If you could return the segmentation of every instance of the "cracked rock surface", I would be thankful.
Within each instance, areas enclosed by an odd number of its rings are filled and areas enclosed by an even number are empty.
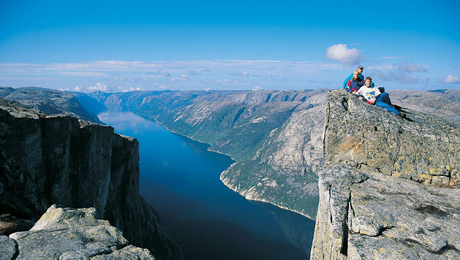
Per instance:
[[[33,227],[28,231],[12,233],[9,237],[4,236],[0,238],[2,242],[2,255],[1,259],[26,259],[30,260],[41,259],[146,259],[155,259],[151,254],[149,250],[128,245],[128,241],[124,238],[121,231],[110,225],[108,221],[96,218],[96,210],[92,208],[80,209],[62,208],[52,205]],[[14,252],[4,256],[3,252],[4,248],[10,248],[9,252]]]
[[[460,190],[457,185],[460,167],[458,163],[459,127],[456,122],[406,109],[409,120],[400,118],[380,108],[368,105],[341,91],[331,91],[328,96],[326,120],[325,145],[326,169],[319,173],[319,190],[320,198],[311,259],[460,259],[460,231],[455,227],[460,227]],[[442,166],[446,170],[442,175],[438,171]],[[396,162],[401,166],[398,170],[395,166]]]
[[[320,202],[311,259],[460,259],[460,231],[456,227],[460,227],[460,189],[443,189],[428,186],[412,181],[400,178],[396,178],[376,172],[363,172],[350,166],[343,165],[331,168],[320,173],[319,187],[320,191]]]

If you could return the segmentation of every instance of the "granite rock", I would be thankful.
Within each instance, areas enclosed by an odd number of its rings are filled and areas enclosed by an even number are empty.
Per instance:
[[[324,147],[327,168],[319,173],[319,190],[320,198],[311,257],[313,259],[460,259],[460,232],[454,228],[460,225],[460,191],[458,187],[459,156],[458,151],[460,134],[458,123],[453,119],[443,118],[406,109],[408,118],[404,119],[378,107],[369,105],[341,90],[328,93]]]
[[[410,179],[419,182],[440,186],[454,186],[460,184],[460,123],[455,120],[418,112],[413,110],[405,109],[407,116],[406,120],[379,107],[373,106],[361,101],[345,91],[337,90],[329,93],[327,102],[325,144],[325,159],[329,164],[352,163],[358,167],[367,168],[389,175]]]
[[[7,260],[14,259],[17,255],[18,253],[16,241],[6,236],[0,236],[0,260]]]
[[[460,259],[460,232],[457,228],[460,224],[460,189],[445,189],[429,186],[405,179],[392,177],[378,172],[369,171],[365,173],[350,166],[343,165],[330,168],[320,173],[319,187],[320,191],[320,198],[314,240],[311,254],[313,259]]]
[[[147,249],[143,249],[128,245],[128,241],[124,238],[121,232],[107,221],[96,218],[96,212],[95,208],[79,209],[63,208],[52,205],[38,221],[30,231],[17,232],[10,235],[10,238],[15,240],[18,246],[18,251],[17,256],[13,259],[25,259],[30,260],[37,259],[155,259]]]

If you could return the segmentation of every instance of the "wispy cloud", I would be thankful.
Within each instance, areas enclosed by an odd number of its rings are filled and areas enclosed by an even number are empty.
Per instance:
[[[150,62],[136,61],[97,61],[81,63],[54,63],[50,64],[0,63],[0,85],[17,87],[30,85],[59,89],[73,89],[84,92],[97,90],[110,91],[125,91],[138,88],[152,90],[161,90],[166,89],[177,90],[200,89],[252,89],[256,86],[269,89],[335,88],[340,85],[343,80],[351,71],[343,63],[335,62],[290,61],[268,60],[195,60],[193,61],[154,61]],[[420,81],[419,74],[427,71],[425,66],[404,63],[399,65],[389,64],[364,64],[366,69],[365,75],[376,76],[382,80],[411,83]],[[356,60],[358,56],[352,51],[350,55],[345,55],[346,59]],[[345,46],[346,51],[353,50]]]
[[[387,60],[391,60],[404,59],[410,58],[410,56],[383,56],[379,59]]]
[[[423,79],[419,76],[415,74],[420,73],[425,73],[428,71],[425,66],[414,64],[405,63],[397,65],[392,65],[380,66],[373,70],[373,74],[378,78],[382,80],[393,82],[404,83],[419,83],[427,80]]]
[[[57,72],[57,74],[70,76],[83,77],[107,77],[108,75],[108,74],[100,72],[94,72],[78,71],[74,71],[70,72],[68,71],[65,71],[61,72]]]
[[[326,55],[327,58],[330,59],[335,60],[341,64],[349,65],[353,65],[359,63],[362,57],[361,53],[358,49],[354,48],[350,48],[345,44],[336,44],[327,48]]]

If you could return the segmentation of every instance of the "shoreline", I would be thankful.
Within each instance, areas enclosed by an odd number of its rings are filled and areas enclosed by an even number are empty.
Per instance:
[[[291,212],[298,214],[311,220],[316,222],[316,220],[304,213],[296,210],[291,209],[285,206],[280,205],[261,198],[255,199],[257,198],[248,198],[248,197],[232,187],[222,178],[224,172],[233,166],[237,162],[232,156],[219,151],[217,151],[210,149],[211,145],[207,143],[193,138],[176,132],[170,129],[150,116],[137,113],[133,113],[146,119],[146,120],[150,120],[158,124],[163,127],[170,132],[174,134],[182,136],[189,139],[200,143],[208,146],[206,150],[212,152],[224,155],[230,157],[234,162],[230,166],[220,173],[219,178],[222,183],[228,188],[234,192],[245,198],[246,200],[250,201],[266,203]]]

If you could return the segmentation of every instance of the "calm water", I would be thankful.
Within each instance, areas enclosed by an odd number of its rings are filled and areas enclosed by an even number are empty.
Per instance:
[[[99,115],[101,121],[114,127],[116,132],[137,138],[140,144],[140,193],[159,213],[161,221],[181,247],[187,259],[240,260],[244,259],[285,260],[308,259],[314,230],[314,222],[298,214],[264,203],[256,203],[248,201],[222,184],[219,178],[220,173],[228,167],[233,161],[227,156],[206,151],[207,146],[184,137],[171,133],[161,126],[131,113],[121,112],[106,112]]]

